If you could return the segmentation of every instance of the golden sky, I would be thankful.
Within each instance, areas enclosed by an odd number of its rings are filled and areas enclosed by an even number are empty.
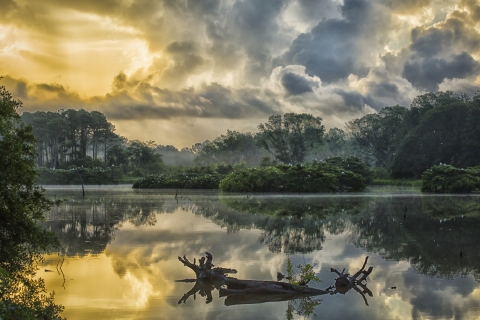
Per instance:
[[[182,147],[217,137],[228,129],[255,132],[256,126],[273,114],[288,112],[307,112],[323,118],[326,127],[343,126],[346,121],[389,105],[408,105],[414,97],[427,91],[450,90],[472,94],[480,88],[480,4],[475,0],[329,0],[323,1],[301,0],[61,0],[0,0],[0,73],[4,78],[1,83],[25,104],[23,110],[57,110],[61,108],[82,108],[104,112],[120,134],[130,139],[154,140],[159,144],[171,144]]]

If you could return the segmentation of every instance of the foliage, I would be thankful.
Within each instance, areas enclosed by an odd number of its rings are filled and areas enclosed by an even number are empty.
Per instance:
[[[367,115],[361,118],[350,121],[347,126],[355,142],[363,151],[365,157],[374,160],[376,165],[385,168],[393,178],[420,178],[423,172],[432,166],[441,162],[457,167],[468,167],[480,165],[480,142],[478,138],[480,131],[478,124],[480,120],[480,91],[471,98],[467,94],[448,92],[427,93],[414,99],[409,109],[401,106],[386,107],[377,113]]]
[[[16,110],[21,106],[21,102],[14,99],[4,86],[0,86],[0,162],[2,166],[0,173],[0,318],[9,319],[57,319],[62,308],[54,304],[52,297],[46,297],[43,293],[45,289],[42,281],[33,279],[36,266],[41,259],[41,254],[50,247],[58,243],[52,234],[39,226],[37,222],[43,219],[44,212],[50,208],[53,203],[44,197],[43,190],[35,185],[36,173],[34,166],[35,150],[35,139],[31,128],[22,124]]]
[[[136,170],[136,176],[140,175],[143,173],[152,174],[163,170],[163,163],[161,154],[155,153],[155,148],[157,147],[153,141],[143,142],[138,140],[130,141],[126,149],[127,155],[132,165]]]
[[[349,191],[361,191],[365,189],[365,179],[361,176],[350,171],[333,166],[323,162],[313,162],[303,166],[299,164],[295,166],[284,165],[280,165],[256,168],[249,168],[235,171],[226,176],[220,183],[219,187],[222,191],[229,192],[326,192]]]
[[[426,170],[422,176],[422,191],[426,192],[445,193],[470,193],[480,188],[480,167],[474,167],[463,169],[456,168],[452,166],[443,164],[444,165],[438,165]]]
[[[137,177],[146,174],[158,173],[164,170],[164,165],[160,151],[163,150],[152,141],[143,142],[136,140],[129,141],[125,138],[118,136],[115,132],[115,127],[107,120],[105,115],[98,111],[92,111],[67,109],[56,112],[46,112],[38,111],[33,113],[25,112],[21,116],[23,123],[31,125],[37,141],[35,145],[36,151],[36,166],[54,169],[69,169],[73,166],[94,169],[98,167],[108,168],[113,166],[120,167],[124,174]],[[58,179],[64,183],[76,183],[77,179],[65,181],[62,177]]]
[[[165,175],[149,175],[145,177],[134,182],[133,188],[146,189],[175,188],[184,189],[218,189],[220,178],[218,174],[206,174],[200,175],[194,174],[184,175],[169,176]]]
[[[346,124],[351,133],[355,141],[365,152],[374,158],[377,166],[389,167],[391,160],[395,153],[395,149],[403,133],[402,127],[403,119],[408,111],[406,107],[398,106],[386,107],[374,114],[369,114],[361,118],[352,120]]]
[[[305,114],[285,113],[282,119],[282,115],[274,115],[270,117],[267,123],[261,124],[257,127],[261,131],[259,143],[278,160],[285,164],[297,164],[303,162],[309,150],[313,149],[314,146],[322,143],[325,129],[323,125],[321,117],[315,117],[309,114]]]
[[[256,136],[250,133],[242,133],[235,131],[228,130],[226,135],[222,135],[212,141],[205,141],[199,148],[195,160],[195,164],[202,166],[213,164],[223,164],[232,165],[240,161],[244,161],[248,165],[253,165],[258,163],[262,155],[262,151],[257,145]]]
[[[331,128],[325,135],[325,141],[327,145],[330,152],[335,156],[337,156],[344,155],[346,148],[347,150],[348,144],[348,138],[346,133],[344,130],[337,128]]]
[[[162,155],[162,159],[165,165],[186,166],[192,166],[197,155],[195,153],[192,148],[183,148],[179,150],[175,147],[171,145],[159,145],[155,148],[155,152],[156,152]]]
[[[274,160],[270,157],[266,156],[262,158],[259,164],[260,167],[264,167],[273,166],[278,164],[276,160]]]
[[[33,279],[31,274],[19,273],[10,273],[0,266],[0,319],[19,319],[30,320],[43,319],[47,320],[54,319],[62,319],[59,315],[62,311],[64,307],[54,304],[54,294],[46,294],[45,286],[42,279]]]
[[[376,167],[372,169],[372,178],[375,180],[387,180],[391,178],[386,168],[380,167]]]
[[[312,264],[300,264],[296,266],[299,272],[294,271],[292,262],[289,257],[287,260],[287,277],[290,283],[303,286],[307,285],[310,281],[317,282],[317,283],[322,281],[315,275],[314,268],[318,265],[317,261]]]
[[[373,173],[371,169],[365,165],[362,160],[353,156],[344,158],[338,157],[327,158],[323,160],[327,163],[327,164],[351,171],[364,177],[366,182],[367,183],[371,182],[373,177]]]
[[[419,177],[423,172],[434,164],[445,163],[457,167],[475,166],[480,164],[480,147],[477,142],[479,133],[478,124],[480,117],[480,107],[468,102],[458,102],[445,105],[439,105],[425,112],[415,127],[407,134],[399,146],[398,151],[394,160],[392,174],[396,177]]]
[[[121,142],[123,139],[114,133],[115,127],[107,120],[105,115],[98,111],[89,112],[83,109],[77,110],[70,109],[64,110],[62,109],[57,112],[48,112],[38,111],[33,113],[25,112],[21,115],[23,123],[33,126],[33,132],[36,138],[36,149],[37,153],[36,160],[38,166],[42,166],[53,168],[65,167],[73,161],[87,157],[88,150],[91,149],[91,156],[94,160],[98,159],[99,153],[105,154],[111,146]]]
[[[304,317],[304,319],[309,318],[313,314],[314,318],[317,315],[313,312],[315,307],[321,304],[322,300],[320,299],[313,299],[308,297],[301,298],[288,301],[288,306],[286,312],[286,320],[293,320],[295,312],[298,316]]]
[[[42,167],[38,167],[37,172],[39,176],[38,183],[41,184],[55,184],[59,185],[70,184],[81,184],[83,179],[84,184],[96,185],[109,184],[118,184],[123,181],[124,175],[120,167],[111,167],[103,168],[105,167],[83,168],[84,167],[76,168],[74,167],[67,170],[60,169],[54,170]]]
[[[217,167],[197,167],[191,168],[183,172],[171,175],[172,174],[149,175],[134,182],[133,188],[151,189],[162,188],[198,189],[217,189],[222,178],[233,169],[233,167],[221,165]]]

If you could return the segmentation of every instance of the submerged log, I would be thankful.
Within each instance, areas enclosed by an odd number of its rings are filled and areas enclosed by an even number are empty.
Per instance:
[[[226,296],[248,294],[254,293],[269,294],[278,294],[301,295],[319,295],[328,293],[327,291],[288,283],[277,281],[242,280],[240,280],[233,278],[227,278],[225,282],[226,288],[220,289],[220,296]]]
[[[178,257],[179,261],[194,271],[198,282],[203,283],[206,281],[213,281],[222,284],[220,290],[220,297],[227,296],[254,294],[261,294],[265,295],[276,294],[291,296],[309,296],[325,294],[330,292],[323,290],[277,281],[247,280],[241,280],[226,276],[229,274],[234,274],[238,272],[234,269],[224,268],[219,267],[213,268],[213,257],[210,253],[206,252],[206,258],[202,257],[197,266],[196,260],[192,263],[187,259],[185,255],[183,257]]]
[[[244,295],[239,295],[227,296],[224,303],[227,306],[239,305],[252,304],[258,304],[270,302],[277,302],[294,300],[312,296],[312,295],[285,294],[268,294],[270,295],[262,294],[246,294]]]
[[[365,268],[368,259],[368,255],[361,269],[351,276],[347,273],[331,268],[331,272],[335,273],[339,276],[335,281],[335,286],[328,287],[326,290],[311,288],[305,285],[299,285],[278,281],[246,280],[242,280],[227,276],[238,272],[234,269],[218,267],[214,268],[213,261],[213,257],[210,253],[206,252],[206,257],[201,257],[198,265],[195,258],[192,264],[185,255],[178,258],[183,264],[194,271],[196,275],[196,279],[191,279],[179,280],[179,282],[195,282],[195,286],[182,297],[177,303],[185,303],[190,296],[195,296],[198,292],[202,297],[206,297],[206,303],[210,303],[213,300],[212,295],[212,290],[219,290],[219,297],[228,297],[225,301],[225,305],[249,304],[289,300],[327,294],[345,293],[352,288],[362,296],[366,305],[368,305],[365,295],[373,296],[372,292],[367,288],[364,282],[373,269],[373,267]]]

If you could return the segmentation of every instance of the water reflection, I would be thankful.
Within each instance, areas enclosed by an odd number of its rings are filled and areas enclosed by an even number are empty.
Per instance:
[[[180,210],[204,217],[231,233],[243,230],[257,229],[262,231],[259,241],[275,253],[283,252],[289,254],[309,253],[322,249],[326,232],[333,234],[351,233],[350,241],[357,246],[378,254],[385,258],[399,261],[407,259],[418,272],[430,276],[450,278],[472,274],[478,280],[480,273],[480,256],[476,253],[480,240],[479,226],[480,202],[474,197],[342,197],[334,198],[302,197],[252,197],[245,199],[238,197],[187,197],[183,202],[169,201],[168,205],[164,206],[165,199],[154,199],[146,196],[119,198],[111,198],[93,195],[85,200],[70,198],[49,212],[45,226],[56,233],[59,238],[67,256],[79,256],[102,253],[125,221],[135,227],[144,226],[154,226],[157,222],[157,215],[170,213]]]
[[[316,317],[314,310],[314,308],[321,304],[322,300],[306,296],[302,297],[294,297],[286,295],[276,294],[278,295],[268,295],[255,294],[251,295],[235,295],[227,296],[225,300],[225,306],[230,306],[250,304],[258,304],[270,302],[275,302],[288,301],[286,312],[285,310],[286,319],[289,320],[293,319],[295,315],[301,316],[307,318],[312,315]],[[178,302],[178,304],[184,303],[185,304],[190,297],[193,296],[195,301],[195,295],[198,294],[207,301],[204,302],[209,305],[213,300],[212,291],[221,289],[221,283],[208,283],[192,280],[196,284],[187,292],[186,292]],[[189,281],[179,281],[182,282],[191,282]]]
[[[175,256],[180,254],[195,255],[208,249],[214,253],[223,266],[237,268],[242,279],[274,279],[277,271],[284,271],[287,253],[297,264],[317,260],[322,262],[317,270],[324,283],[333,281],[330,268],[359,269],[367,251],[375,254],[371,258],[376,270],[369,287],[374,297],[369,299],[370,308],[366,309],[364,302],[357,293],[348,293],[339,300],[325,295],[322,303],[312,307],[313,311],[338,318],[384,318],[385,314],[400,317],[479,317],[480,293],[477,283],[480,265],[479,203],[475,196],[420,196],[416,194],[386,194],[312,197],[243,195],[239,196],[186,194],[177,202],[172,193],[126,191],[116,192],[100,190],[88,193],[85,201],[68,191],[52,190],[48,195],[68,199],[49,213],[46,226],[59,235],[67,258],[63,267],[67,280],[64,299],[59,289],[63,279],[52,280],[57,274],[46,274],[47,283],[58,283],[57,296],[66,307],[66,315],[73,320],[80,311],[67,303],[75,290],[76,301],[109,297],[111,305],[122,305],[123,312],[114,313],[110,308],[107,315],[97,304],[95,312],[82,305],[82,319],[86,312],[105,318],[137,318],[150,317],[160,310],[171,310],[170,316],[197,318],[199,312],[218,317],[240,318],[261,312],[264,318],[287,318],[305,315],[296,306],[309,304],[299,301],[265,305],[261,307],[243,306],[239,309],[224,310],[224,299],[213,299],[205,305],[208,290],[197,291],[200,296],[204,295],[201,308],[198,301],[176,307],[178,300],[189,289],[173,280],[191,276],[179,266]],[[48,268],[54,269],[59,259],[51,255]],[[334,311],[348,305],[352,309],[339,316]],[[97,295],[94,288],[102,281],[109,281]]]

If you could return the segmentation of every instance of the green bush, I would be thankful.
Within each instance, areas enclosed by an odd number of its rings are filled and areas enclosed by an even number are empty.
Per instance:
[[[424,172],[422,176],[422,186],[421,190],[424,192],[445,193],[470,193],[480,188],[480,167],[473,167],[464,169],[462,168],[456,168],[450,165],[438,165],[432,167]]]
[[[364,177],[367,184],[373,180],[374,174],[373,170],[368,167],[362,160],[354,156],[350,156],[345,158],[337,157],[328,158],[324,160],[327,164],[341,168],[352,172],[360,175]]]
[[[178,188],[181,189],[217,189],[221,178],[220,174],[214,173],[181,173],[183,174],[171,175],[149,175],[134,182],[133,188],[142,189]]]
[[[349,191],[361,191],[365,189],[365,179],[360,175],[344,169],[333,166],[323,162],[315,162],[304,165],[297,165],[295,166],[283,165],[270,166],[257,168],[249,168],[235,171],[226,176],[220,183],[219,187],[221,191],[230,192],[326,192]]]
[[[387,169],[382,167],[376,167],[371,170],[372,172],[372,176],[373,180],[390,180],[391,178],[391,176],[389,174]]]

